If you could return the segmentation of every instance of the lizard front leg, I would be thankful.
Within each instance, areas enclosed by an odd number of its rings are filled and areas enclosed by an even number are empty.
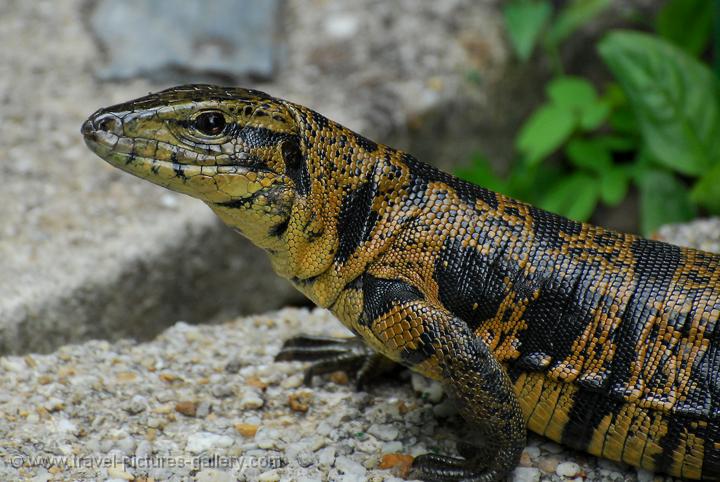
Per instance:
[[[411,368],[441,381],[448,395],[456,401],[460,414],[472,427],[473,438],[457,444],[463,459],[433,454],[421,455],[414,460],[412,475],[423,480],[446,481],[493,481],[503,479],[517,464],[526,440],[525,422],[510,379],[501,365],[482,341],[473,335],[465,322],[425,298],[418,289],[403,281],[378,279],[366,273],[363,285],[363,309],[355,330],[379,351]]]
[[[365,388],[369,383],[397,367],[396,363],[372,349],[359,337],[341,338],[318,335],[300,335],[287,340],[275,358],[275,361],[307,361],[314,362],[305,370],[304,384],[310,386],[314,376],[341,370],[355,374],[355,385],[358,390]]]

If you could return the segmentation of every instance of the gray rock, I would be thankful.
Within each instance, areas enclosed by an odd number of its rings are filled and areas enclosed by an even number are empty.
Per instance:
[[[513,482],[539,482],[541,477],[541,473],[539,469],[532,467],[519,467],[514,470],[513,475]]]
[[[335,466],[338,470],[347,475],[360,476],[364,476],[368,470],[357,462],[345,456],[339,456],[335,461]]]
[[[399,432],[397,427],[393,425],[389,424],[377,424],[369,427],[368,432],[369,434],[373,435],[379,439],[385,441],[391,441],[395,440],[398,436]]]
[[[128,0],[121,2],[110,0],[99,0],[90,17],[90,23],[96,36],[102,43],[109,57],[109,64],[96,72],[103,78],[127,78],[139,75],[168,75],[168,70],[212,73],[235,77],[252,75],[267,78],[271,77],[276,59],[276,43],[280,5],[278,0],[214,0],[210,2],[203,0]]]

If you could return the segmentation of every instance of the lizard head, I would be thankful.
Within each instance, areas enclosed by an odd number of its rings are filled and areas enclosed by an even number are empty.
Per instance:
[[[172,88],[125,103],[101,109],[90,116],[83,125],[81,131],[89,148],[113,166],[162,186],[203,200],[222,217],[232,215],[238,219],[223,220],[251,238],[265,237],[272,226],[286,222],[295,195],[308,189],[309,180],[302,159],[298,125],[288,104],[259,91],[203,85],[189,85]]]

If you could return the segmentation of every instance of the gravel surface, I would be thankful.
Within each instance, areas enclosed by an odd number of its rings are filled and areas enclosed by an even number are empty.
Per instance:
[[[312,389],[302,386],[303,363],[273,363],[282,341],[299,332],[345,336],[349,333],[325,310],[288,309],[211,326],[194,326],[180,322],[149,343],[126,340],[115,343],[98,341],[66,346],[52,354],[0,357],[0,480],[82,480],[269,481],[398,481],[411,457],[429,451],[453,453],[456,430],[463,425],[437,384],[405,371],[400,375],[404,382],[384,382],[358,393],[343,372],[316,378]],[[532,434],[512,479],[519,481],[600,480],[660,481],[669,479],[572,451]],[[701,220],[660,229],[657,238],[720,252],[720,220]]]
[[[430,451],[453,454],[455,433],[463,424],[437,384],[404,371],[405,383],[383,382],[357,393],[343,372],[316,378],[312,389],[302,386],[303,363],[273,363],[282,341],[295,333],[307,332],[346,336],[346,330],[325,310],[287,309],[277,312],[245,318],[214,326],[176,325],[151,342],[141,344],[128,340],[112,344],[102,340],[64,347],[52,354],[0,358],[0,449],[0,480],[88,480],[305,481],[399,481],[409,457]],[[652,480],[650,474],[573,452],[538,437],[531,437],[513,478],[518,481],[585,479],[590,480]]]

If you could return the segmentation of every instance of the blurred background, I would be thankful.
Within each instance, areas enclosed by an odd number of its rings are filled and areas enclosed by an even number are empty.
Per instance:
[[[306,105],[376,140],[409,151],[421,159],[472,181],[570,217],[650,236],[662,225],[720,213],[720,96],[718,92],[720,0],[400,0],[391,2],[379,0],[0,0],[0,317],[0,352],[48,351],[62,344],[89,338],[149,337],[179,319],[197,323],[304,302],[285,281],[278,280],[258,250],[220,224],[203,204],[163,190],[112,168],[86,150],[78,128],[95,109],[180,83],[208,82],[256,88]]]

